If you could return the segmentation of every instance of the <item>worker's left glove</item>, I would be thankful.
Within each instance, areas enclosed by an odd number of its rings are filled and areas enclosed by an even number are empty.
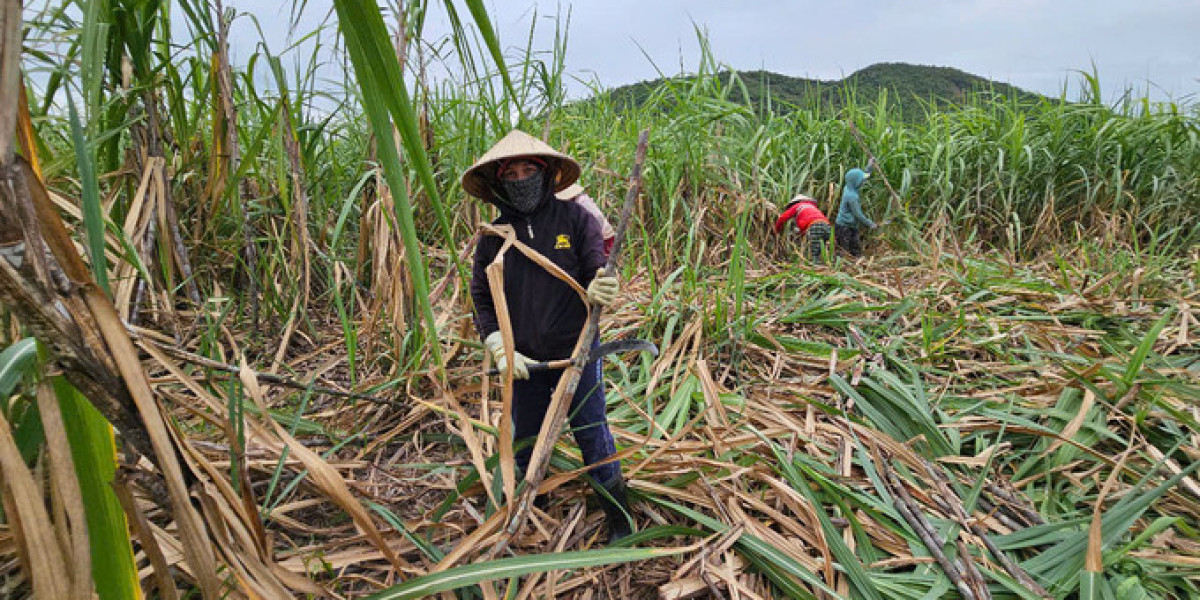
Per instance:
[[[619,284],[616,276],[604,276],[604,269],[599,269],[595,277],[589,285],[587,289],[588,300],[592,303],[607,307],[613,303],[619,291]]]
[[[485,345],[492,354],[498,370],[502,374],[508,371],[507,356],[504,349],[501,331],[496,331],[485,338]],[[523,380],[529,379],[528,363],[533,362],[522,354],[514,350],[512,370],[514,379]]]

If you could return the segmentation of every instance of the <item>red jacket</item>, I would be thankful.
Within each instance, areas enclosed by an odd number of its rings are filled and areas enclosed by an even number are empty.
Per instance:
[[[781,232],[788,221],[794,219],[796,226],[802,235],[812,224],[818,222],[828,222],[827,218],[817,206],[815,200],[810,198],[803,198],[789,204],[784,212],[777,220],[774,227],[776,233]]]

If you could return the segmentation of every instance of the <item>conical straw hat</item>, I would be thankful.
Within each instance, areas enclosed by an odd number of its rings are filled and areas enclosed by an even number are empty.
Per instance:
[[[575,182],[580,174],[580,165],[569,156],[560,152],[543,142],[520,130],[513,130],[491,148],[468,169],[462,175],[461,183],[464,190],[469,194],[486,201],[492,200],[492,192],[489,183],[494,177],[495,161],[521,156],[536,156],[557,163],[557,173],[554,188],[556,192],[563,190]]]
[[[561,200],[570,200],[584,193],[584,188],[576,182],[566,188],[556,193],[556,197]]]
[[[794,205],[800,202],[805,201],[813,202],[815,205],[817,202],[817,200],[811,197],[804,194],[798,194],[790,200],[785,206],[785,208],[789,208]]]

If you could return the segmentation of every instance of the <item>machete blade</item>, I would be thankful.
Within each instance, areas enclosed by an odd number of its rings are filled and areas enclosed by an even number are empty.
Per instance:
[[[587,362],[591,363],[608,355],[636,351],[648,352],[652,356],[657,357],[660,351],[655,344],[649,341],[642,339],[622,339],[608,342],[601,344],[590,351],[587,357]]]

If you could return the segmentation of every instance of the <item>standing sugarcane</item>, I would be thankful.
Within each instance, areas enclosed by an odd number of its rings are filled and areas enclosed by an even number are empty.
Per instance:
[[[463,187],[469,194],[498,206],[501,216],[488,226],[476,252],[471,291],[476,310],[476,326],[505,380],[504,407],[512,410],[512,438],[518,443],[535,437],[534,447],[506,454],[504,439],[500,448],[505,481],[514,481],[512,463],[524,473],[525,487],[512,505],[507,525],[492,555],[499,553],[524,522],[547,468],[555,442],[570,410],[575,438],[599,488],[600,502],[605,511],[610,543],[632,533],[625,487],[605,411],[605,397],[599,361],[594,359],[600,311],[616,299],[618,288],[616,266],[632,206],[638,194],[641,167],[646,151],[648,131],[641,134],[631,183],[613,245],[606,262],[600,223],[577,203],[554,201],[554,193],[568,188],[579,176],[579,166],[573,159],[523,132],[514,131],[494,146],[463,175]],[[532,370],[529,365],[570,354],[572,360],[564,370]],[[502,421],[501,437],[508,432]]]

